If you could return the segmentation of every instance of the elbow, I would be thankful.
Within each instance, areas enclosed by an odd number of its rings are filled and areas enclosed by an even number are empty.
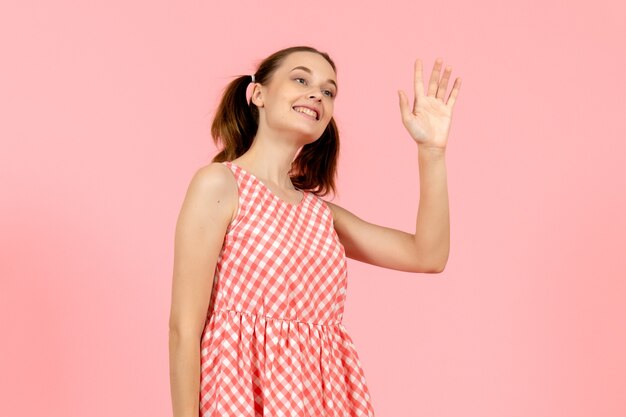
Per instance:
[[[434,268],[434,273],[441,273],[444,271],[447,264],[447,256],[446,259],[443,261],[436,264]]]
[[[435,273],[441,273],[444,271],[447,264],[448,259],[447,256],[446,257],[443,261],[439,262],[435,265]]]
[[[175,321],[169,323],[168,333],[170,340],[174,340],[180,342],[195,341],[202,337],[201,336],[202,329],[197,323],[196,325],[186,322]]]
[[[445,264],[421,264],[417,266],[415,266],[409,271],[416,273],[437,274],[442,272],[445,268]]]
[[[445,269],[447,263],[448,257],[446,256],[445,258],[437,257],[430,257],[427,261],[423,259],[418,262],[416,266],[415,265],[412,272],[435,274],[442,273]]]
[[[413,272],[435,274],[442,273],[445,269],[449,256],[449,246],[444,247],[446,248],[439,247],[435,249],[431,247],[427,249],[421,249],[424,247],[416,247],[416,255],[413,260]]]
[[[432,267],[432,273],[441,273],[444,271],[448,261],[449,255],[449,250],[447,250],[443,256],[439,256],[435,257],[436,261],[434,263]]]
[[[201,335],[194,331],[188,329],[178,328],[170,328],[168,335],[170,346],[187,345],[194,345],[201,341]]]
[[[421,267],[418,268],[414,271],[416,272],[434,274],[438,274],[443,272],[445,269],[447,262],[447,258],[446,260],[442,262],[422,264]]]
[[[445,268],[445,266],[434,266],[427,268],[415,272],[418,272],[432,274],[438,274],[443,272]]]

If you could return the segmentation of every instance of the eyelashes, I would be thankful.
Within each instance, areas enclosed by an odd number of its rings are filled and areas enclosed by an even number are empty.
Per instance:
[[[324,90],[324,91],[329,93],[328,97],[334,98],[335,94],[330,90]],[[301,77],[297,77],[293,80],[302,80],[306,82],[307,81],[303,78]]]

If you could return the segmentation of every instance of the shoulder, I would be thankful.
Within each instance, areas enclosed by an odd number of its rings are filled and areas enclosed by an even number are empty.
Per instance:
[[[353,228],[363,226],[367,223],[360,217],[351,211],[335,203],[330,202],[322,198],[320,198],[327,206],[330,210],[332,214],[333,222],[336,229],[340,231],[347,232],[348,228]]]
[[[238,190],[236,178],[230,168],[219,162],[212,162],[197,169],[191,180],[188,191],[188,196],[193,199],[201,206],[210,206],[216,203],[227,209],[230,214],[231,220],[237,206],[238,194]]]
[[[201,167],[197,169],[192,178],[190,186],[201,192],[221,193],[225,196],[229,195],[229,191],[236,190],[236,180],[230,168],[223,164],[218,162],[212,162],[207,165]]]
[[[333,221],[335,225],[339,222],[342,217],[348,212],[340,206],[325,199],[320,197],[320,200],[329,208],[332,215]]]
[[[227,186],[231,179],[234,180],[234,177],[229,167],[220,162],[212,162],[208,164],[200,167],[196,171],[192,180],[195,183],[206,186]]]

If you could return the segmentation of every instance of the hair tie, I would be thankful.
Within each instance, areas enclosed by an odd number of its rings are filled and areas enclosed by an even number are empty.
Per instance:
[[[254,83],[255,81],[255,77],[253,73],[251,76],[251,82]]]

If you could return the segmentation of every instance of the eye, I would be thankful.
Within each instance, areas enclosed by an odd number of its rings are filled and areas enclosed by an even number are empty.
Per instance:
[[[328,93],[327,96],[332,98],[334,97],[334,93],[330,90],[324,90],[325,93]],[[300,77],[297,77],[293,79],[296,81],[301,80],[305,82],[306,84],[306,80],[305,79]]]

